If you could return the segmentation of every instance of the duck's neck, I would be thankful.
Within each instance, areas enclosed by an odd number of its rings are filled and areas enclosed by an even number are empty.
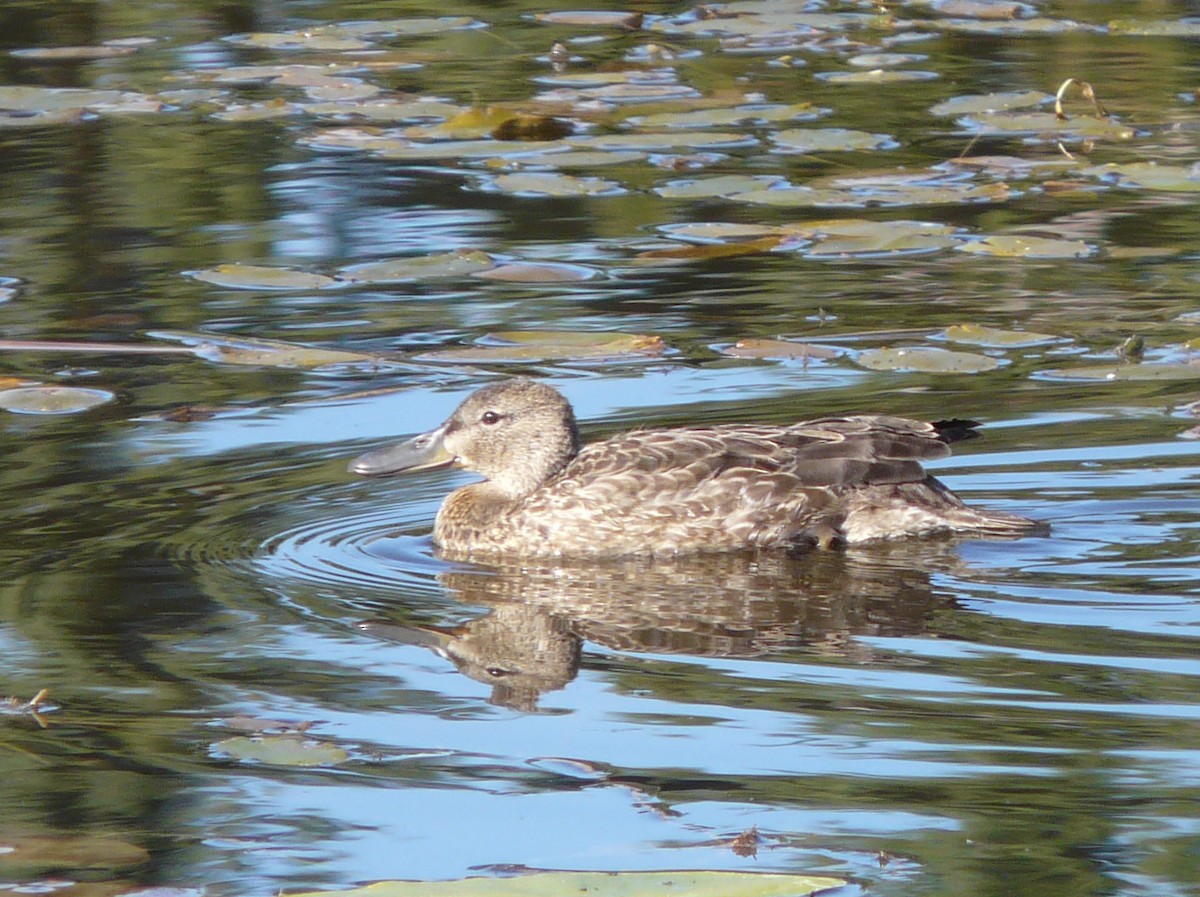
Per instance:
[[[463,487],[450,494],[443,503],[437,515],[434,530],[434,541],[440,545],[469,545],[478,542],[504,519],[505,512],[521,502],[521,497],[511,497],[489,480]]]

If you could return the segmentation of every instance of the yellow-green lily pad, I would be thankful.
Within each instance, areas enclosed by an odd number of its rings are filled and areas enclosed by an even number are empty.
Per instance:
[[[878,68],[865,71],[839,72],[828,72],[818,73],[815,77],[819,80],[836,85],[859,85],[868,84],[872,85],[935,80],[941,76],[936,72],[912,70],[899,70],[884,68]]]
[[[484,27],[484,23],[467,16],[444,16],[442,17],[415,17],[381,20],[369,20],[338,23],[315,29],[318,33],[345,37],[376,38],[386,38],[404,36],[418,36]]]
[[[308,369],[344,365],[374,365],[385,363],[384,359],[363,353],[326,349],[295,344],[289,342],[245,337],[231,337],[185,332],[159,331],[149,333],[151,337],[179,342],[190,347],[196,356],[214,362],[234,365]]]
[[[1195,37],[1200,37],[1200,18],[1190,17],[1179,19],[1142,19],[1124,18],[1111,20],[1108,24],[1108,31],[1113,34],[1140,36]]]
[[[1132,187],[1173,192],[1200,192],[1200,172],[1193,166],[1162,164],[1151,162],[1136,162],[1132,163],[1111,163],[1084,169],[1083,173],[1088,176],[1097,177],[1124,187]]]
[[[184,273],[197,280],[219,286],[238,289],[296,290],[325,288],[335,283],[334,278],[325,275],[279,267],[233,264],[225,264],[212,268]]]
[[[1095,254],[1095,248],[1086,242],[1020,235],[992,235],[976,241],[965,242],[959,245],[959,250],[970,253],[1008,258],[1034,258],[1047,259],[1070,258],[1084,258]]]
[[[903,348],[885,348],[862,350],[854,359],[859,366],[878,371],[895,371],[933,373],[976,373],[993,370],[1000,366],[999,360],[988,356],[929,347],[907,347]]]
[[[846,350],[809,343],[765,338],[747,338],[730,345],[717,348],[721,354],[732,357],[750,359],[825,360],[835,359],[846,354]]]
[[[338,271],[339,279],[359,283],[387,283],[429,279],[454,278],[468,276],[494,267],[495,262],[487,253],[476,250],[460,250],[452,252],[424,256],[400,258],[352,265]]]
[[[969,323],[949,326],[942,334],[944,338],[955,342],[1002,348],[1017,348],[1048,344],[1062,341],[1061,337],[1050,334],[1029,331],[1007,330]]]
[[[1054,99],[1053,95],[1038,91],[1008,91],[977,95],[967,95],[955,97],[937,104],[930,108],[930,113],[939,116],[956,116],[987,113],[1040,106],[1050,102]]]
[[[782,177],[775,175],[737,175],[731,174],[704,178],[695,178],[672,181],[654,188],[654,192],[665,198],[676,199],[697,199],[727,197],[742,193],[768,189],[787,183]]]
[[[616,359],[661,356],[665,350],[663,340],[659,336],[613,332],[530,331],[508,331],[489,334],[476,346],[438,350],[421,354],[420,359],[444,362],[483,363],[506,363],[554,360]]]
[[[972,133],[987,134],[1012,134],[1023,133],[1053,136],[1068,136],[1077,138],[1127,140],[1136,135],[1135,129],[1116,121],[1088,116],[1060,119],[1052,112],[1005,113],[1003,112],[974,114],[963,119],[959,122]]]
[[[541,262],[514,262],[498,266],[472,275],[478,278],[497,281],[520,283],[569,283],[586,281],[598,277],[601,273],[593,268],[576,264]]]
[[[613,196],[626,192],[624,187],[617,182],[596,177],[581,177],[555,172],[518,172],[495,176],[483,182],[483,189],[518,195],[556,197],[599,196]]]
[[[757,140],[750,135],[728,132],[679,131],[681,132],[611,134],[569,138],[567,142],[576,147],[623,150],[631,149],[648,150],[664,150],[674,148],[696,149],[701,148],[724,148],[756,145]]]
[[[1107,381],[1175,381],[1200,379],[1200,364],[1174,363],[1133,363],[1083,366],[1063,368],[1044,372],[1042,376],[1048,379]]]
[[[224,38],[227,42],[263,49],[313,51],[353,51],[371,48],[374,44],[365,40],[317,31],[292,31],[288,32],[259,32],[230,35]]]
[[[890,136],[883,134],[873,134],[859,130],[835,128],[823,129],[786,129],[771,135],[771,140],[785,151],[802,153],[817,152],[867,150],[879,150],[897,147],[898,143]]]
[[[14,413],[47,415],[70,414],[81,412],[113,400],[115,396],[106,390],[65,386],[30,386],[0,390],[0,408]]]
[[[660,225],[658,230],[674,238],[702,242],[723,242],[727,240],[734,240],[763,237],[781,233],[781,228],[773,225],[749,224],[726,222],[687,222],[674,224]]]
[[[149,854],[144,848],[113,835],[94,834],[90,835],[29,835],[0,838],[0,874],[9,879],[22,879],[54,871],[71,870],[122,870],[141,865],[149,860]]]
[[[847,884],[844,880],[828,877],[775,873],[704,870],[694,871],[673,870],[644,872],[603,872],[539,871],[512,877],[476,877],[447,881],[383,881],[348,890],[301,893],[291,897],[563,897],[567,895],[586,895],[590,897],[745,897],[801,897]]]
[[[212,744],[213,752],[241,762],[253,762],[286,767],[324,767],[335,766],[349,760],[350,754],[345,749],[333,744],[292,734],[236,736]]]
[[[815,119],[832,111],[806,102],[794,104],[756,104],[710,108],[681,112],[665,112],[633,117],[628,120],[629,124],[642,128],[661,128],[726,127],[733,125],[761,124]]]

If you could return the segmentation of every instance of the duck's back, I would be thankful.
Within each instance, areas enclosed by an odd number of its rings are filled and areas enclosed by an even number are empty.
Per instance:
[[[925,472],[920,462],[949,455],[947,443],[969,431],[970,422],[950,422],[944,426],[885,416],[854,416],[805,422],[788,427],[740,426],[636,431],[584,446],[567,467],[524,501],[497,510],[486,532],[476,531],[473,538],[480,550],[524,554],[606,555],[786,547],[808,542],[853,541],[990,525],[1000,530],[1024,519],[970,510]],[[453,547],[446,521],[440,525],[442,545]]]

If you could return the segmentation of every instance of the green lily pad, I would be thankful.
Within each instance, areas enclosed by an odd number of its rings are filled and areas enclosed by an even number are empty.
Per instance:
[[[976,373],[993,370],[1000,366],[999,360],[984,355],[927,347],[867,349],[859,353],[854,360],[861,366],[875,371],[895,371],[933,373]]]
[[[732,357],[748,359],[826,360],[834,359],[846,355],[846,350],[808,343],[766,338],[747,338],[717,349],[721,354]]]
[[[557,169],[585,169],[616,165],[625,165],[643,160],[647,157],[644,152],[632,151],[583,150],[569,150],[564,152],[549,152],[522,156],[514,163],[526,167],[541,167]]]
[[[666,348],[660,336],[612,332],[533,331],[510,331],[488,334],[479,345],[422,353],[420,359],[443,362],[484,363],[507,363],[554,360],[616,359],[661,356]]]
[[[1161,20],[1124,18],[1111,20],[1108,24],[1108,31],[1113,34],[1141,36],[1194,37],[1200,37],[1200,18],[1162,19]]]
[[[1059,119],[1054,112],[1004,113],[973,114],[959,121],[970,133],[988,134],[1011,134],[1022,133],[1053,136],[1068,136],[1077,138],[1127,140],[1135,136],[1136,130],[1119,122],[1087,116]]]
[[[289,32],[259,32],[230,35],[223,38],[228,42],[262,49],[312,51],[349,51],[369,49],[374,45],[367,40],[316,31],[293,31]]]
[[[938,25],[947,30],[986,35],[995,37],[1049,34],[1057,34],[1081,30],[1090,27],[1065,18],[1036,17],[1021,19],[988,20],[968,18],[958,18],[939,21]]]
[[[459,251],[423,256],[392,259],[353,265],[343,268],[338,273],[339,279],[359,283],[387,283],[429,279],[454,278],[468,276],[494,267],[495,262],[487,253],[476,250],[459,250]]]
[[[48,415],[69,414],[81,412],[113,400],[115,396],[106,390],[65,386],[31,386],[0,390],[0,408],[14,413]]]
[[[183,272],[188,276],[200,281],[224,287],[239,289],[300,290],[325,288],[337,282],[325,275],[285,268],[235,264],[226,264],[203,270]]]
[[[613,196],[626,192],[624,187],[617,182],[596,177],[581,177],[555,172],[518,172],[499,175],[483,182],[483,189],[518,195],[556,197],[597,196]]]
[[[965,252],[1007,258],[1038,258],[1045,259],[1068,258],[1084,258],[1095,254],[1095,248],[1086,242],[1019,235],[992,235],[977,241],[965,242],[959,245],[959,249]]]
[[[516,262],[502,265],[474,274],[474,277],[490,280],[519,283],[572,283],[590,280],[599,276],[600,272],[593,268],[581,265],[561,263],[535,262]]]
[[[727,197],[742,193],[764,190],[787,183],[782,177],[775,175],[724,175],[712,177],[676,180],[654,188],[654,192],[665,198],[676,199],[697,199]]]
[[[213,752],[241,762],[253,762],[286,767],[329,767],[343,763],[350,758],[349,752],[336,745],[292,734],[236,736],[218,742],[212,745]]]
[[[500,158],[548,151],[556,147],[565,147],[563,143],[555,141],[514,141],[491,139],[441,141],[426,143],[416,142],[402,138],[380,139],[366,148],[381,158],[401,160],[444,160],[474,158]]]
[[[370,20],[338,23],[315,29],[319,33],[343,37],[376,38],[386,38],[406,36],[417,36],[472,29],[484,27],[484,23],[467,16],[446,16],[442,17],[416,17],[385,20]]]
[[[872,85],[935,80],[940,77],[939,73],[927,71],[883,69],[878,68],[866,71],[842,72],[825,72],[814,75],[818,80],[835,85],[859,85],[868,84]]]
[[[1054,335],[1029,331],[1006,330],[968,323],[949,326],[942,334],[944,338],[956,342],[1002,348],[1019,348],[1061,342],[1062,338]]]
[[[847,60],[848,64],[858,68],[881,69],[928,60],[927,54],[902,53],[890,52],[873,52],[855,55]]]
[[[1040,106],[1050,102],[1054,99],[1053,95],[1038,91],[1012,91],[1008,92],[997,92],[980,95],[968,95],[955,97],[937,104],[930,108],[930,113],[937,116],[956,116],[985,113]]]
[[[187,332],[159,331],[150,333],[150,337],[180,342],[190,347],[195,355],[209,361],[235,365],[306,369],[345,365],[365,365],[374,366],[385,363],[384,359],[367,354],[299,345],[283,341],[238,337],[227,337]]]
[[[816,892],[843,886],[847,882],[835,878],[777,873],[739,872],[701,870],[697,871],[634,872],[601,872],[539,871],[512,877],[494,878],[477,877],[448,881],[383,881],[344,891],[322,891],[291,895],[295,897],[562,897],[566,895],[586,895],[590,897],[662,897],[667,894],[682,897],[805,897]]]
[[[567,142],[576,147],[622,150],[632,149],[645,150],[663,150],[675,148],[691,149],[708,148],[729,148],[755,145],[758,141],[750,135],[728,132],[682,132],[631,134],[612,134],[569,138]]]
[[[561,11],[538,13],[534,17],[537,21],[545,24],[593,27],[641,28],[642,20],[642,13],[616,10],[606,11],[584,10],[580,11]]]
[[[1162,164],[1151,162],[1136,162],[1132,163],[1111,163],[1084,169],[1083,174],[1093,177],[1097,177],[1124,187],[1132,187],[1173,192],[1200,192],[1200,172],[1193,166]]]
[[[1044,372],[1041,376],[1047,379],[1106,381],[1176,381],[1200,379],[1200,364],[1172,363],[1143,363],[1141,364],[1115,364],[1069,367]]]
[[[815,119],[832,111],[809,103],[793,104],[758,104],[711,108],[682,112],[667,112],[638,116],[628,119],[629,124],[641,128],[662,128],[727,127],[732,125],[761,124]]]
[[[781,233],[781,228],[770,225],[748,224],[725,222],[690,222],[674,224],[660,225],[657,230],[674,238],[702,242],[722,242],[728,240],[734,240],[763,237]]]
[[[149,860],[149,854],[144,848],[115,836],[97,834],[76,836],[68,835],[31,835],[11,837],[0,837],[0,874],[9,879],[20,879],[61,870],[122,870],[141,865]]]
[[[803,153],[816,152],[867,150],[879,150],[897,147],[898,143],[888,135],[870,133],[851,129],[828,128],[824,129],[786,129],[771,135],[771,139],[783,150]]]

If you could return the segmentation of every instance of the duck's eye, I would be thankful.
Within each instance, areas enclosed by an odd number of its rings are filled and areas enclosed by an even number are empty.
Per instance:
[[[483,413],[480,419],[483,424],[488,425],[493,425],[499,422],[501,418],[501,415],[494,411],[488,410]]]

